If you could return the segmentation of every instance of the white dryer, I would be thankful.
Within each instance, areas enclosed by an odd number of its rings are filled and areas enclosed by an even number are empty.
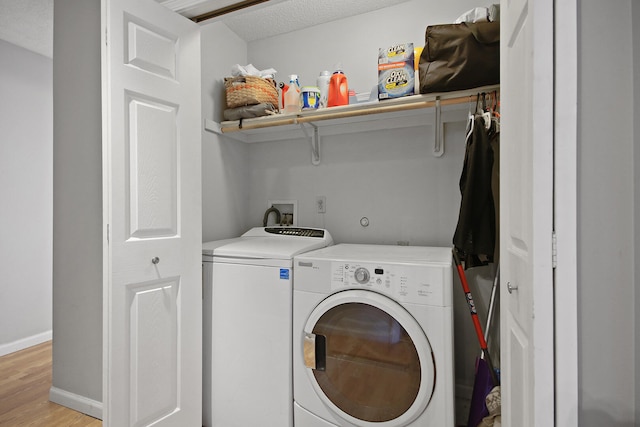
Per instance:
[[[454,427],[454,359],[453,354],[452,257],[450,248],[340,244],[294,257],[294,328],[293,332],[294,368],[294,421],[296,427],[330,427],[334,426],[387,427],[417,426]]]
[[[211,304],[203,310],[211,312],[210,321],[210,381],[203,381],[210,386],[210,400],[204,403],[204,418],[208,427],[243,427],[252,426],[275,427],[289,427],[293,426],[292,351],[291,335],[292,327],[292,285],[293,279],[292,260],[295,255],[334,244],[327,230],[296,227],[257,227],[237,238],[220,245],[213,243],[205,244],[205,248],[212,248],[211,274],[206,284],[211,290]]]

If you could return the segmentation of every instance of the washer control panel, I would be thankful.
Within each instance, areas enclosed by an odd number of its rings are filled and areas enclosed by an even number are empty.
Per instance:
[[[337,261],[332,263],[331,274],[331,287],[334,291],[338,290],[358,288],[371,290],[392,296],[400,301],[424,303],[440,305],[443,297],[444,275],[442,268],[435,267],[395,264],[374,264],[358,262],[343,262]]]

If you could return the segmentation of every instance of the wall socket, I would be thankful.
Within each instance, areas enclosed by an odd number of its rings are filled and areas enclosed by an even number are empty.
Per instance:
[[[317,213],[326,213],[326,197],[324,196],[317,196],[316,199],[316,207]]]

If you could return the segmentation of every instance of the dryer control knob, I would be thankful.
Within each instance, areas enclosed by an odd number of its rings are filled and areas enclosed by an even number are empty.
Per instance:
[[[370,277],[370,273],[367,269],[363,267],[360,267],[355,270],[354,276],[356,281],[361,284],[365,284],[369,282]]]

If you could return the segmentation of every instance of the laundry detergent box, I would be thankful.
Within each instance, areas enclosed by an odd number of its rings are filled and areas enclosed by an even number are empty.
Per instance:
[[[415,87],[414,48],[413,43],[403,43],[379,49],[378,62],[378,98],[379,100],[396,98],[414,94]]]

